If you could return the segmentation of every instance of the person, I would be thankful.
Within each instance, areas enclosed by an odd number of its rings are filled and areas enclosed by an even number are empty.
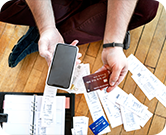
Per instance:
[[[102,54],[103,67],[101,67],[98,71],[106,69],[110,71],[111,73],[109,80],[110,85],[107,89],[108,92],[115,88],[124,78],[128,70],[128,65],[126,57],[123,51],[123,44],[126,36],[126,32],[145,24],[151,21],[155,17],[158,7],[158,2],[154,0],[13,0],[8,2],[2,7],[0,15],[0,21],[12,23],[14,24],[29,25],[30,27],[27,33],[18,41],[17,45],[13,48],[12,52],[9,57],[9,64],[12,58],[18,57],[19,53],[23,52],[23,57],[32,52],[39,50],[40,55],[45,58],[48,64],[50,64],[53,56],[54,49],[57,43],[71,43],[74,45],[84,44],[100,40],[103,40],[103,45],[105,45],[103,49]],[[32,47],[39,45],[35,49]],[[28,48],[29,47],[28,51],[24,48]],[[79,42],[78,44],[77,39]]]

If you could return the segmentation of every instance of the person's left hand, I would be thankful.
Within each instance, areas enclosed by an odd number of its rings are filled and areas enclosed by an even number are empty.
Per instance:
[[[59,43],[64,43],[64,42],[63,38],[59,32],[55,27],[50,27],[52,28],[49,28],[40,32],[40,38],[38,43],[39,47],[39,52],[41,56],[45,58],[48,64],[49,67],[50,65],[52,60],[56,45]],[[81,61],[78,59],[81,57],[81,53],[78,53],[77,57],[76,64],[79,64]],[[70,44],[75,46],[77,45],[79,41],[77,40],[75,40]]]
[[[109,92],[114,89],[117,85],[119,85],[124,78],[128,71],[128,64],[127,59],[124,53],[122,48],[120,47],[107,47],[109,48],[104,48],[102,52],[102,58],[103,64],[104,66],[99,69],[100,71],[106,69],[110,71],[109,85],[111,85],[107,88],[107,92]]]

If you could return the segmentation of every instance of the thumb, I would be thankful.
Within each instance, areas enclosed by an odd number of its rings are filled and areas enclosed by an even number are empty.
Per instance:
[[[114,86],[117,81],[118,81],[121,71],[119,68],[113,68],[112,71],[110,78],[109,83],[111,86]]]
[[[71,45],[76,46],[77,45],[79,41],[78,40],[74,40],[71,44]]]
[[[39,52],[40,56],[45,58],[49,66],[51,62],[53,56],[52,55],[50,51],[49,53],[48,47],[46,42],[41,42],[41,39],[39,42]]]

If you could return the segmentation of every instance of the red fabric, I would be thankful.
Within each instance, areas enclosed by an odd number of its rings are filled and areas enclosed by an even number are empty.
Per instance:
[[[82,44],[96,41],[104,39],[103,38],[106,18],[107,0],[52,0],[52,3],[55,17],[56,21],[56,25],[62,35],[63,36],[66,43],[71,43],[74,39],[78,39],[79,40],[79,44]],[[29,8],[24,0],[14,0],[7,2],[2,8],[0,14],[0,21],[16,24],[23,25],[27,25],[34,26],[36,25],[32,14]],[[157,12],[158,6],[158,2],[154,0],[139,0],[131,20],[129,24],[128,30],[130,30],[140,26],[147,23],[152,20],[155,16]]]

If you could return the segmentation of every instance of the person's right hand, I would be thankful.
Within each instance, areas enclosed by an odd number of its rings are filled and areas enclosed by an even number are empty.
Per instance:
[[[45,58],[49,66],[51,63],[51,59],[52,61],[54,51],[57,44],[60,43],[64,43],[64,42],[63,38],[59,32],[56,28],[57,27],[51,27],[49,28],[48,28],[44,30],[41,32],[40,33],[40,38],[38,43],[39,47],[39,52],[41,56]]]
[[[107,47],[109,48],[104,48],[102,52],[102,58],[103,64],[104,66],[99,70],[102,71],[100,70],[104,70],[106,69],[110,71],[109,85],[111,85],[107,88],[107,92],[109,92],[114,89],[114,88],[120,84],[126,75],[128,71],[128,64],[127,59],[124,53],[122,48],[120,47]]]

